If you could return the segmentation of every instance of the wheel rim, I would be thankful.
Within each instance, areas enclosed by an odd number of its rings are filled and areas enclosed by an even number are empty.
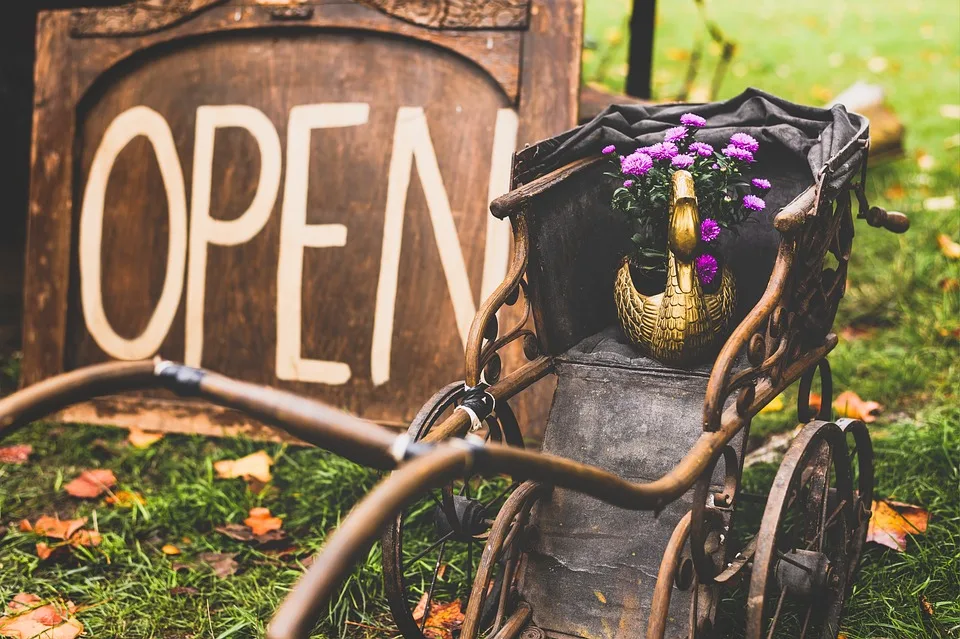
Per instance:
[[[774,637],[836,637],[849,572],[848,535],[853,499],[845,438],[839,427],[832,423],[815,421],[804,427],[791,446],[778,471],[767,502],[758,536],[748,597],[746,635],[748,639],[768,639]]]
[[[475,564],[479,561],[490,520],[509,493],[518,484],[505,482],[480,484],[480,494],[475,483],[466,478],[443,487],[400,513],[385,531],[382,539],[383,553],[382,559],[385,593],[397,628],[406,639],[426,639],[424,625],[429,615],[431,602],[461,600],[462,609],[466,608],[473,579]],[[412,440],[421,440],[437,424],[458,405],[464,393],[464,382],[455,382],[441,389],[421,410],[407,429]],[[514,416],[506,402],[499,402],[494,416],[487,419],[482,434],[483,438],[522,447],[522,438]],[[423,614],[416,620],[413,611],[422,600],[425,604]],[[433,539],[426,543],[414,544],[428,534],[433,534]],[[477,512],[481,506],[486,512]]]

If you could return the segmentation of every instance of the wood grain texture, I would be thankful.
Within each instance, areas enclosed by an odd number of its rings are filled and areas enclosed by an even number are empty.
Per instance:
[[[260,111],[283,143],[283,172],[278,195],[261,230],[236,246],[207,246],[202,365],[226,374],[307,394],[382,423],[404,424],[435,389],[463,376],[463,347],[427,199],[420,156],[413,163],[404,207],[389,380],[377,385],[372,379],[372,334],[384,235],[389,168],[398,113],[421,104],[463,257],[471,302],[478,306],[485,257],[492,137],[499,111],[519,105],[521,131],[557,132],[574,124],[575,108],[556,109],[553,100],[530,100],[520,83],[538,75],[523,68],[557,66],[557,48],[542,49],[540,57],[522,53],[531,34],[515,28],[469,30],[425,28],[362,4],[317,2],[295,20],[276,20],[275,4],[237,0],[199,5],[198,1],[166,3],[163,10],[193,11],[178,23],[123,37],[74,37],[77,17],[68,11],[42,14],[39,34],[24,337],[23,383],[28,384],[58,372],[110,358],[87,327],[80,294],[79,221],[89,174],[104,136],[119,115],[146,106],[168,125],[190,207],[198,107],[237,104]],[[100,253],[103,313],[120,338],[133,339],[147,326],[166,282],[171,239],[168,195],[154,147],[141,135],[122,146],[106,180]],[[370,104],[364,125],[313,130],[307,152],[306,223],[344,225],[347,243],[340,247],[304,249],[300,357],[350,363],[351,379],[340,387],[277,378],[276,371],[278,246],[289,170],[287,136],[292,109],[318,103]],[[257,141],[243,128],[218,128],[213,145],[210,216],[215,220],[234,220],[251,204],[263,166]],[[88,405],[83,420],[109,421],[120,415],[156,412],[214,435],[210,422],[176,413],[162,396]],[[185,288],[159,349],[161,356],[181,360],[185,354]],[[575,101],[579,65],[562,60],[565,93]],[[519,400],[518,413],[530,404],[545,406],[548,396],[534,392]],[[109,26],[109,18],[88,25]]]
[[[365,3],[378,8],[394,16],[416,24],[436,28],[461,29],[496,28],[500,29],[509,28],[518,29],[527,27],[530,0],[360,0]]]
[[[142,0],[115,7],[99,9],[77,9],[71,14],[70,25],[70,32],[73,37],[120,36],[144,35],[174,26],[191,18],[200,11],[224,2],[227,0]]]

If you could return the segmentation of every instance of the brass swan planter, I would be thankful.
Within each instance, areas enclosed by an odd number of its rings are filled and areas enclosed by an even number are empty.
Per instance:
[[[626,336],[645,353],[669,365],[682,366],[693,364],[710,353],[728,329],[736,303],[736,289],[733,275],[728,265],[722,266],[718,291],[708,294],[704,292],[695,271],[694,262],[700,238],[700,221],[693,177],[688,171],[677,170],[672,177],[673,191],[669,211],[667,278],[665,292],[649,296],[640,293],[635,287],[627,258],[623,260],[616,276],[614,294],[618,317]]]

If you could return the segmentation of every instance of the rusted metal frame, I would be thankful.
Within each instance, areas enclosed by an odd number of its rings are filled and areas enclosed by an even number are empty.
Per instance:
[[[475,639],[480,631],[479,624],[484,602],[487,595],[486,590],[493,570],[500,557],[501,550],[506,547],[505,541],[512,531],[521,528],[524,524],[522,513],[528,512],[535,498],[544,490],[544,486],[536,482],[528,481],[520,485],[502,506],[490,531],[478,566],[473,586],[474,595],[469,598],[460,635],[462,639]],[[510,587],[505,574],[504,588]],[[496,624],[492,631],[496,632]]]
[[[486,390],[498,401],[507,400],[553,371],[554,365],[552,359],[545,356],[540,356],[517,369]],[[435,443],[451,437],[459,437],[464,435],[471,425],[470,418],[464,411],[458,411],[436,426],[422,440],[427,443]]]
[[[603,161],[603,156],[592,156],[577,160],[533,180],[493,200],[490,206],[491,212],[498,218],[512,217],[525,210],[527,205],[533,198],[542,194],[573,175]]]
[[[746,639],[761,639],[765,628],[764,605],[781,549],[777,543],[778,532],[786,511],[793,502],[794,481],[806,481],[808,465],[816,463],[820,452],[815,446],[826,445],[825,468],[814,468],[814,473],[824,472],[829,479],[831,466],[835,474],[837,497],[842,504],[851,503],[852,489],[844,435],[836,423],[813,421],[806,425],[794,440],[783,461],[775,479],[764,512],[760,531],[758,535],[747,605]],[[836,587],[837,594],[834,600],[826,600],[824,613],[839,617],[838,597],[842,600],[849,566],[845,543],[839,546],[844,566],[835,566],[836,583],[828,584],[829,588]],[[825,520],[826,492],[824,492],[818,537],[822,536],[830,521]],[[783,588],[774,617],[778,614],[787,590]],[[844,517],[844,523],[849,524],[850,518]],[[824,488],[830,488],[827,480]]]
[[[688,512],[677,524],[664,551],[663,557],[661,561],[653,594],[646,635],[647,639],[663,639],[676,575],[679,567],[682,553],[690,532],[692,513]]]
[[[484,362],[484,340],[488,338],[488,327],[497,323],[496,314],[500,309],[515,292],[519,293],[520,284],[527,267],[529,251],[529,242],[526,218],[521,214],[511,218],[513,233],[513,252],[506,277],[494,291],[482,304],[474,318],[469,331],[465,352],[465,383],[472,388],[480,383]],[[495,331],[489,331],[494,334],[492,341],[496,340]],[[522,324],[510,330],[518,330]]]
[[[633,483],[613,473],[568,459],[500,445],[477,446],[456,438],[436,445],[411,444],[397,454],[397,459],[411,459],[369,493],[354,509],[328,541],[324,550],[276,615],[268,633],[269,639],[291,639],[305,635],[326,609],[325,604],[353,566],[367,551],[389,519],[424,491],[439,487],[466,473],[483,476],[507,474],[578,491],[616,506],[636,510],[659,510],[686,492],[718,451],[732,439],[748,419],[784,388],[767,380],[762,380],[754,403],[747,407],[747,418],[731,406],[725,413],[720,431],[703,433],[687,455],[673,470],[654,482]],[[824,346],[808,353],[786,371],[785,378],[793,380],[836,344],[835,337]],[[380,429],[371,423],[364,428]]]
[[[748,345],[752,338],[768,320],[780,302],[789,279],[796,254],[796,245],[794,241],[782,240],[779,246],[778,255],[766,289],[758,302],[725,342],[711,371],[707,387],[704,405],[703,426],[706,431],[713,432],[720,428],[721,412],[732,387],[730,381],[733,367],[741,351]],[[760,370],[748,369],[739,372],[734,379],[740,384],[744,382],[746,376],[760,376]]]
[[[411,504],[424,491],[438,488],[469,471],[473,456],[468,447],[445,444],[428,454],[404,465],[379,484],[359,502],[325,543],[323,550],[277,610],[267,630],[267,639],[299,639],[309,636],[319,618],[327,613],[327,601],[340,586],[343,578],[366,553],[398,511]]]
[[[713,577],[721,571],[706,548],[709,525],[706,521],[708,514],[722,516],[723,510],[730,511],[734,508],[734,500],[738,490],[740,470],[737,454],[730,445],[726,445],[721,449],[721,453],[704,471],[695,484],[691,514],[690,553],[699,581],[705,584],[712,583]],[[724,485],[721,493],[712,493],[713,475],[717,465],[722,459],[724,466]]]
[[[168,388],[184,396],[194,396],[216,404],[241,410],[304,441],[332,451],[356,462],[380,469],[395,468],[397,461],[390,451],[398,436],[386,429],[323,404],[285,391],[234,380],[212,372],[159,360],[153,361],[113,362],[85,367],[45,380],[0,400],[0,431],[43,417],[74,403],[102,395],[122,391]]]
[[[517,609],[507,620],[504,625],[491,639],[516,639],[524,629],[532,614],[532,610],[529,604],[522,602],[517,606]]]

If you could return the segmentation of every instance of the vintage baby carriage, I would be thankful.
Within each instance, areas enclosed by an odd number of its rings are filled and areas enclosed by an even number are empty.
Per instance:
[[[723,628],[721,600],[747,608],[732,636],[835,637],[865,537],[872,499],[872,460],[869,434],[861,421],[831,419],[831,379],[826,357],[838,341],[831,328],[844,288],[854,229],[853,202],[870,225],[906,231],[906,217],[867,206],[864,190],[868,144],[867,122],[839,107],[828,110],[797,106],[753,90],[723,104],[612,108],[588,124],[519,152],[514,160],[513,191],[494,202],[492,212],[512,222],[515,246],[507,278],[483,305],[474,320],[466,351],[465,379],[438,391],[401,436],[302,398],[167,362],[115,363],[69,373],[0,400],[0,427],[21,422],[92,395],[158,384],[249,412],[300,437],[375,468],[396,469],[347,517],[273,620],[268,636],[275,639],[307,636],[349,570],[381,536],[386,590],[398,630],[407,639],[436,636],[425,624],[433,599],[461,596],[465,615],[460,638],[710,637]],[[768,212],[757,216],[722,248],[737,277],[738,308],[733,331],[707,365],[674,369],[639,354],[617,329],[612,290],[617,265],[626,250],[625,219],[608,206],[612,186],[599,150],[610,143],[626,149],[653,142],[686,111],[708,118],[700,139],[716,143],[744,130],[766,144],[758,165],[775,186],[768,199]],[[749,495],[741,486],[743,454],[752,416],[786,388],[799,380],[800,429],[765,496]],[[551,376],[557,383],[540,453],[526,449],[507,400]],[[520,344],[526,360],[504,374],[510,344]],[[758,499],[763,517],[752,523],[741,511]],[[810,405],[814,381],[819,379],[820,407]],[[512,476],[482,485],[469,478]]]

